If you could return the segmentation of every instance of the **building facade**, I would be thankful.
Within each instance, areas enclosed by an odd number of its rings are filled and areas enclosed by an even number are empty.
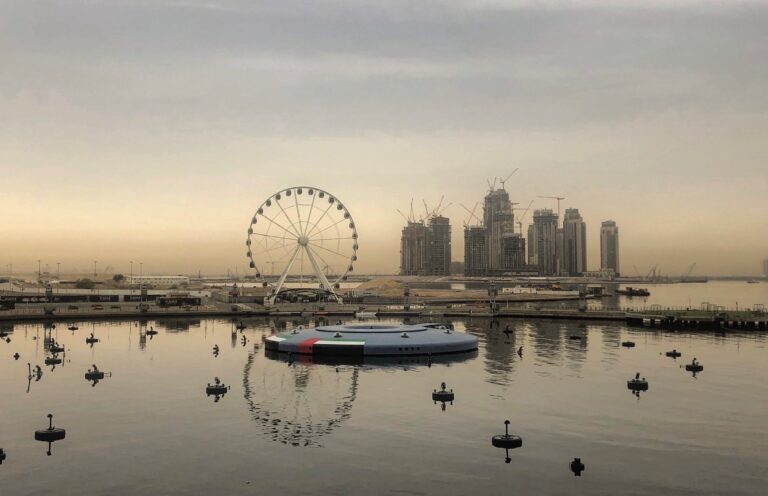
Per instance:
[[[565,211],[563,222],[563,231],[562,274],[570,276],[578,276],[587,270],[586,225],[578,210],[574,208],[570,208]]]
[[[449,219],[442,216],[435,216],[429,219],[429,224],[426,231],[426,258],[425,271],[427,275],[437,275],[446,276],[451,274],[451,228]]]
[[[612,270],[616,276],[620,275],[619,240],[619,230],[615,221],[609,220],[602,222],[600,235],[601,245],[601,269],[606,270]]]
[[[520,233],[513,233],[502,238],[502,266],[505,271],[520,271],[526,266],[526,257],[525,240]]]
[[[427,247],[427,228],[423,222],[410,222],[402,229],[401,238],[401,248],[400,252],[401,256],[400,271],[400,275],[424,275],[426,271]]]
[[[538,255],[536,239],[535,224],[530,224],[527,231],[528,255],[528,265],[533,266],[538,266]]]
[[[465,247],[464,256],[464,276],[486,276],[488,267],[487,264],[487,258],[488,252],[486,244],[486,229],[482,226],[466,226],[464,230],[464,243]]]
[[[554,213],[551,209],[534,210],[534,234],[536,239],[537,259],[537,264],[540,275],[556,275],[558,269],[557,250],[558,226],[558,215]]]
[[[484,207],[483,224],[486,230],[487,265],[489,270],[503,269],[502,242],[504,235],[511,235],[514,231],[514,216],[510,199],[506,190],[502,189],[497,189],[489,192],[484,199]]]

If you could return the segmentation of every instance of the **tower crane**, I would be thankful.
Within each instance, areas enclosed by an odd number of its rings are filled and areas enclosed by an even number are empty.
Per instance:
[[[475,212],[480,202],[476,202],[472,210],[468,209],[465,205],[461,204],[459,205],[469,214],[469,218],[464,222],[464,227],[468,227],[469,223],[470,223],[472,218],[476,219],[478,223],[478,224],[482,224],[482,221],[475,214]]]
[[[554,199],[557,200],[558,215],[558,219],[560,219],[560,203],[561,201],[566,199],[565,197],[553,196],[537,196],[540,198]]]
[[[501,184],[501,189],[505,189],[505,184],[511,177],[513,175],[519,170],[519,168],[515,168],[512,173],[510,173],[507,177],[503,179],[500,177],[498,178]],[[495,180],[494,183],[495,185]]]
[[[522,225],[522,223],[524,219],[531,207],[534,201],[535,200],[531,200],[528,205],[520,216],[516,222],[518,225],[521,236],[523,234]],[[523,209],[518,209],[521,210]]]

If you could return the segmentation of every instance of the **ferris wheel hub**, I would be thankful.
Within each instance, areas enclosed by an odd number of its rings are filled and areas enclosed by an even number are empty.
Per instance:
[[[306,236],[300,236],[298,239],[298,244],[302,246],[307,246],[309,243],[309,238]]]

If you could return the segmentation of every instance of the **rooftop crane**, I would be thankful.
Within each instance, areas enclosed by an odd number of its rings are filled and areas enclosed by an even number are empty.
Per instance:
[[[482,220],[478,218],[475,214],[475,212],[480,202],[476,202],[472,210],[469,210],[465,205],[461,204],[460,205],[464,210],[468,212],[470,217],[464,223],[464,227],[468,227],[469,223],[473,217],[477,220],[478,224],[482,224]]]
[[[553,196],[537,196],[540,198],[554,199],[557,200],[558,215],[558,219],[560,219],[560,204],[561,200],[565,200],[566,198],[565,197]]]
[[[521,236],[523,234],[522,225],[523,220],[527,214],[531,207],[534,201],[535,200],[531,200],[528,205],[524,210],[522,215],[518,218],[517,222]]]
[[[505,189],[505,184],[511,177],[513,175],[519,170],[519,168],[515,168],[513,172],[509,174],[506,178],[502,179],[501,177],[497,178],[500,180],[501,185],[501,189]],[[494,183],[495,185],[495,180]]]

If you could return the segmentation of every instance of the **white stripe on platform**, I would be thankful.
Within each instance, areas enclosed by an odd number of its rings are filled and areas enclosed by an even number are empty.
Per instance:
[[[324,340],[320,340],[312,344],[315,345],[344,345],[361,346],[365,344],[365,341],[336,341]]]

